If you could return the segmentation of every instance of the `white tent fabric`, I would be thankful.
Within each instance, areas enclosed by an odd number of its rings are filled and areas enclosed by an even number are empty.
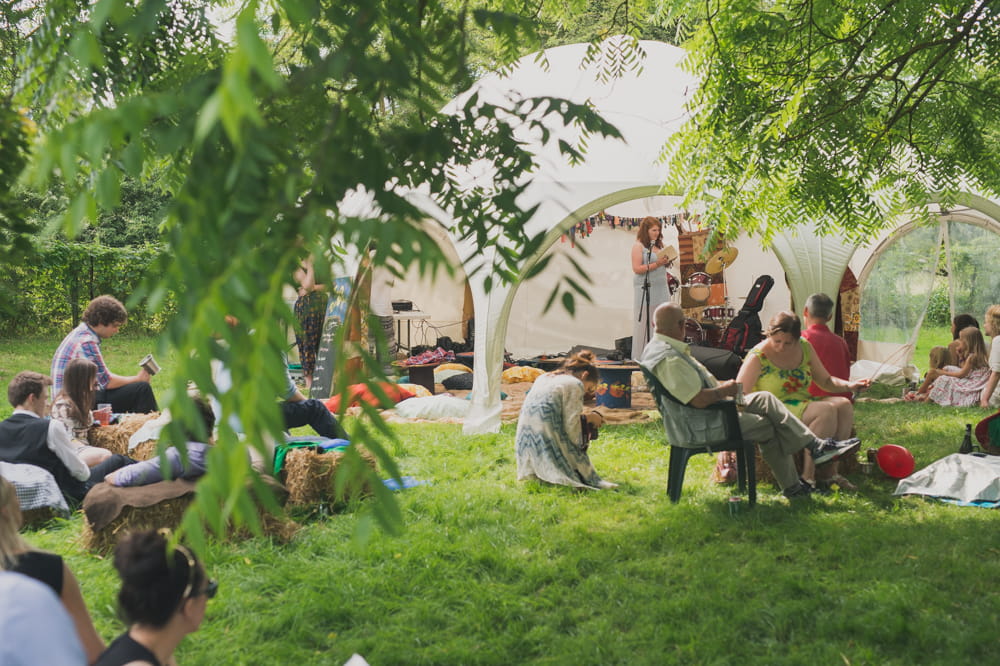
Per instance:
[[[859,342],[859,357],[904,366],[911,362],[914,344],[922,324],[932,290],[938,250],[942,242],[949,246],[949,225],[958,222],[981,228],[995,239],[1000,230],[1000,206],[997,202],[970,192],[962,192],[957,195],[956,208],[943,212],[933,203],[929,204],[930,210],[938,215],[937,223],[929,227],[915,219],[902,219],[865,244],[855,248],[848,265],[857,276],[862,289],[862,327]],[[923,304],[913,312],[897,336],[889,335],[873,326],[871,312],[878,309],[878,303],[874,301],[873,288],[880,278],[876,269],[886,252],[908,252],[912,256],[911,273],[904,281],[909,294],[923,293]],[[949,283],[952,294],[952,315],[960,313],[965,308],[956,308],[954,301],[954,281],[964,279],[965,271],[948,269]],[[970,313],[980,318],[984,312],[977,311]],[[994,297],[990,302],[1000,302],[1000,297]],[[922,364],[927,359],[915,359]],[[948,262],[952,257],[949,249]]]
[[[528,225],[527,233],[550,232],[549,241],[557,240],[563,229],[608,206],[655,194],[666,178],[666,167],[658,160],[665,141],[683,123],[685,98],[693,89],[694,79],[678,66],[685,52],[667,44],[645,41],[640,44],[647,55],[641,69],[602,82],[594,68],[581,67],[588,45],[572,45],[546,50],[543,61],[533,54],[518,61],[507,75],[489,75],[452,103],[456,109],[475,93],[485,102],[507,105],[527,97],[550,96],[566,98],[579,103],[588,103],[623,134],[623,140],[588,139],[586,159],[580,164],[570,164],[553,142],[536,150],[539,169],[518,203],[524,207],[539,206]],[[476,313],[475,368],[476,383],[472,392],[472,408],[465,422],[465,433],[496,432],[500,422],[499,381],[507,327],[516,285],[496,285],[488,294],[480,279],[470,283]],[[575,143],[577,130],[552,123],[552,134]],[[466,263],[482,251],[466,242],[458,245],[459,254]],[[526,258],[526,271],[541,257]]]
[[[660,150],[685,119],[684,104],[693,92],[697,81],[680,67],[684,51],[659,42],[641,41],[640,45],[646,55],[641,69],[603,82],[592,67],[581,67],[588,46],[583,44],[558,47],[522,58],[505,74],[488,75],[452,102],[444,111],[460,109],[473,93],[489,103],[510,107],[531,96],[561,97],[590,104],[623,134],[623,141],[590,137],[584,162],[572,165],[552,144],[540,147],[538,137],[523,131],[524,142],[535,147],[538,168],[518,203],[525,208],[537,206],[526,232],[547,234],[539,254],[524,259],[524,273],[531,269],[569,227],[604,209],[624,216],[665,215],[675,210],[676,197],[658,196],[668,168],[660,160]],[[859,277],[876,258],[876,248],[892,234],[892,229],[861,249],[834,237],[818,237],[809,226],[795,232],[776,235],[772,251],[762,249],[757,241],[744,236],[733,244],[741,251],[737,263],[725,272],[730,298],[737,309],[746,289],[759,274],[770,274],[777,280],[760,318],[765,321],[777,310],[787,309],[793,298],[798,308],[814,290],[836,294],[846,265]],[[539,302],[551,289],[553,266],[527,284],[522,299],[516,299],[520,285],[496,285],[487,293],[481,273],[468,280],[475,311],[475,381],[464,429],[469,434],[495,432],[500,428],[500,376],[505,345],[511,344],[520,355],[559,350],[533,326],[545,324]],[[615,338],[628,336],[631,326],[631,290],[627,256],[634,234],[614,230],[614,238],[602,234],[595,247],[609,266],[599,274],[591,323],[578,323],[562,314],[548,321],[549,331],[563,329],[571,342],[611,347]],[[480,248],[451,234],[452,222],[427,193],[413,192],[407,195],[450,235],[457,262],[470,269],[487,259]],[[431,294],[422,281],[410,286],[422,299],[424,310],[443,300],[460,303],[460,277],[445,282],[449,295]],[[963,196],[961,203],[991,219],[1000,221],[1000,204],[971,194]],[[550,133],[572,143],[579,137],[576,130],[551,121]],[[491,176],[485,171],[467,176],[482,181]],[[892,353],[880,350],[880,361]],[[602,292],[609,284],[618,289]],[[454,313],[441,315],[448,322]],[[398,285],[392,297],[401,296]]]
[[[795,307],[800,312],[810,294],[821,292],[836,297],[845,270],[855,249],[855,245],[838,236],[820,236],[814,225],[808,224],[797,229],[777,234],[773,240],[773,248],[785,270]]]

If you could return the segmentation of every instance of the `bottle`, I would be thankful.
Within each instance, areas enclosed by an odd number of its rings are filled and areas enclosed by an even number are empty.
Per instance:
[[[963,440],[958,453],[965,454],[969,454],[973,451],[972,438],[972,424],[966,424],[965,427],[966,428]]]

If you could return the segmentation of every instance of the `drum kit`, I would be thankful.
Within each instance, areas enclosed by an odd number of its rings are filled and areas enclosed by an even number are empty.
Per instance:
[[[724,296],[727,305],[702,307],[701,321],[691,318],[685,319],[685,341],[689,343],[714,345],[720,342],[722,332],[735,315],[735,309],[728,306],[728,297]],[[712,256],[705,265],[705,272],[692,273],[685,284],[681,285],[687,298],[698,304],[705,304],[710,299],[712,282],[710,274],[722,272],[736,260],[739,251],[732,246],[721,250]]]

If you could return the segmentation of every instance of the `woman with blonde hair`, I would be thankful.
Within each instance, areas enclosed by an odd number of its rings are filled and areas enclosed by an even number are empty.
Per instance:
[[[70,616],[87,657],[88,663],[93,663],[104,649],[104,643],[94,627],[76,579],[59,555],[32,549],[19,533],[23,521],[14,484],[0,476],[0,569],[19,573],[37,580],[50,587],[58,597]]]
[[[55,420],[63,423],[71,433],[71,443],[77,456],[89,467],[93,467],[110,457],[113,453],[105,448],[89,446],[88,431],[92,424],[91,408],[93,404],[97,386],[97,365],[92,361],[83,357],[70,360],[64,371],[62,389],[52,402],[51,417]]]
[[[812,382],[828,393],[851,392],[869,387],[870,380],[849,381],[832,376],[823,364],[809,342],[801,337],[801,322],[796,314],[785,311],[777,314],[769,320],[766,339],[749,351],[737,377],[737,382],[742,383],[744,392],[767,391],[779,398],[793,415],[801,419],[818,438],[850,439],[854,424],[853,405],[849,399],[841,396],[813,397],[808,390]],[[853,484],[839,474],[835,462],[830,464],[824,482],[837,484],[845,490],[854,489]],[[802,479],[812,486],[817,483],[815,467],[810,456],[804,456],[802,463]]]
[[[959,357],[965,359],[960,366],[950,365],[938,370],[930,370],[927,376],[934,375],[933,383],[927,395],[917,397],[917,401],[931,401],[943,406],[953,406],[966,407],[978,405],[990,378],[989,357],[981,331],[978,327],[970,326],[961,330],[958,337]]]
[[[584,416],[583,411],[585,395],[593,395],[599,381],[594,354],[586,350],[568,357],[559,369],[538,377],[525,398],[518,421],[515,439],[518,480],[532,479],[584,489],[614,489],[617,484],[602,480],[592,465],[587,452],[590,438],[587,431],[599,428],[604,422],[604,416],[595,410]]]
[[[995,304],[986,309],[984,326],[986,334],[992,337],[990,348],[989,361],[990,375],[986,385],[981,394],[980,401],[980,406],[984,408],[995,408],[1000,407],[1000,393],[997,389],[1000,384],[1000,341],[996,341],[1000,333],[1000,305]]]
[[[658,218],[647,216],[640,223],[635,243],[631,251],[631,264],[633,272],[634,300],[634,309],[632,347],[632,356],[638,358],[651,338],[653,325],[651,319],[652,314],[660,304],[667,302],[670,298],[666,267],[671,261],[665,256],[658,256],[658,251],[664,249],[662,223]]]
[[[937,372],[945,367],[953,364],[949,347],[941,346],[935,346],[930,349],[928,357],[928,371],[925,375],[923,382],[917,390],[909,392],[904,395],[904,400],[909,401],[923,401],[925,397],[937,376]]]

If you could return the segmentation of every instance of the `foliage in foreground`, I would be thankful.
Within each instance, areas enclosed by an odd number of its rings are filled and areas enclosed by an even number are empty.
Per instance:
[[[514,45],[535,39],[535,25],[513,0],[483,4],[373,2],[366,0],[204,2],[200,0],[105,0],[99,3],[47,2],[20,59],[15,101],[44,111],[37,120],[41,129],[27,173],[38,188],[59,177],[70,201],[63,228],[70,237],[122,200],[122,180],[158,173],[173,196],[164,218],[166,250],[150,269],[151,280],[136,293],[157,311],[174,295],[177,311],[166,328],[159,351],[178,350],[174,379],[163,397],[179,421],[197,421],[185,390],[190,379],[206,394],[218,394],[208,374],[210,359],[221,359],[230,368],[235,389],[219,397],[225,412],[237,414],[255,442],[266,432],[279,436],[282,424],[271,400],[283,383],[284,324],[293,318],[281,295],[301,259],[313,253],[323,282],[334,276],[354,277],[358,258],[377,240],[372,262],[403,271],[416,264],[424,272],[454,269],[423,225],[425,215],[405,194],[423,190],[455,221],[453,233],[479,249],[466,272],[484,271],[493,280],[508,280],[518,273],[520,255],[534,253],[542,239],[526,235],[522,226],[533,211],[519,209],[516,201],[535,165],[519,133],[537,133],[549,142],[568,124],[577,137],[619,135],[586,106],[546,97],[518,100],[497,107],[470,96],[448,116],[439,111],[454,90],[465,89],[475,80],[467,41],[472,30],[492,32],[499,43]],[[223,423],[215,466],[191,516],[222,526],[230,513],[252,522],[254,513],[243,483],[248,470],[243,442]],[[216,36],[211,8],[229,8],[233,18],[230,44]],[[581,158],[580,145],[559,135],[559,148],[570,157]],[[386,102],[409,113],[387,118]],[[375,441],[371,447],[389,465],[389,458]],[[237,317],[241,325],[230,328],[225,315]],[[386,526],[392,512],[376,512]]]
[[[836,228],[859,240],[887,224],[896,213],[928,202],[928,193],[941,193],[931,201],[953,204],[956,192],[973,190],[995,197],[1000,191],[1000,13],[996,4],[985,0],[879,0],[872,2],[829,0],[759,2],[755,0],[663,1],[661,5],[696,22],[689,64],[702,82],[692,101],[692,116],[683,133],[671,144],[673,190],[710,202],[708,218],[725,231],[750,230],[768,237],[775,229],[813,220],[826,229]]]
[[[336,664],[357,651],[374,664],[540,663],[719,664],[849,664],[978,663],[992,658],[998,594],[989,583],[998,552],[997,512],[891,497],[893,481],[857,476],[863,490],[791,505],[764,486],[758,508],[730,516],[726,503],[732,489],[708,483],[711,458],[697,455],[690,464],[681,503],[671,506],[665,496],[666,459],[661,426],[650,424],[606,427],[592,447],[594,464],[604,477],[623,483],[619,492],[585,493],[515,481],[512,426],[495,436],[463,437],[458,426],[418,424],[392,427],[400,442],[391,448],[404,473],[429,483],[397,496],[408,526],[400,538],[377,533],[364,547],[351,539],[359,514],[313,517],[292,544],[282,547],[261,538],[214,543],[206,550],[211,574],[221,579],[220,595],[210,603],[205,623],[180,646],[178,661],[185,664]],[[912,449],[919,468],[957,449],[965,422],[984,412],[907,404],[861,404],[857,427],[867,447],[896,442]],[[122,629],[112,615],[117,582],[109,560],[81,552],[73,541],[81,522],[77,519],[27,536],[35,544],[62,552],[79,577],[100,632],[109,639]]]

